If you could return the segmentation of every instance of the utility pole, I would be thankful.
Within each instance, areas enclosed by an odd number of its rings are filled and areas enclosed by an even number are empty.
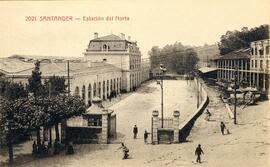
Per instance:
[[[70,95],[70,71],[69,64],[69,60],[67,60],[67,70],[68,84],[68,95]]]
[[[199,93],[200,95],[199,89],[200,91],[199,86],[199,77],[197,77],[196,79],[197,87],[196,85],[197,89],[197,109],[199,106],[200,102],[199,95],[200,97]]]
[[[160,82],[161,88],[161,128],[163,128],[163,124],[164,120],[163,115],[163,81],[164,73],[168,70],[162,65],[164,64],[160,64],[160,69],[162,73],[161,76],[161,84]]]
[[[161,124],[161,128],[163,128],[163,73],[162,71],[161,82],[161,117],[162,121]]]
[[[237,78],[235,77],[238,77],[237,72],[238,74],[238,69],[236,66],[234,73],[234,100],[235,98],[234,103],[234,124],[237,124],[236,119],[236,111],[237,99],[236,90]]]
[[[49,141],[48,146],[51,147],[52,145],[52,127],[50,127],[49,132]],[[49,100],[51,97],[51,83],[49,80]]]

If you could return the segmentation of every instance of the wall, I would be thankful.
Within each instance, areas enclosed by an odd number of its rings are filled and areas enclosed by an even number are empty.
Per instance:
[[[209,99],[207,93],[203,87],[202,86],[200,94],[202,98],[202,100],[199,106],[195,112],[190,116],[189,117],[186,121],[181,124],[180,123],[179,130],[179,141],[181,142],[185,142],[196,120],[203,112],[208,105],[209,101]],[[196,78],[194,78],[195,86],[198,86]]]

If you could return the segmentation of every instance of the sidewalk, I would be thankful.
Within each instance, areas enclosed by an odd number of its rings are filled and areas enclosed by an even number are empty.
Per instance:
[[[205,166],[221,167],[234,166],[255,166],[266,167],[269,163],[268,159],[270,142],[268,136],[267,130],[269,127],[270,114],[267,112],[270,105],[269,101],[261,102],[258,105],[250,106],[244,109],[237,108],[237,125],[233,125],[233,120],[229,116],[226,107],[219,97],[219,92],[215,89],[208,87],[206,87],[210,100],[208,108],[212,115],[210,121],[203,120],[206,115],[204,114],[196,121],[189,137],[187,138],[201,145],[204,150],[203,160],[205,161]],[[220,131],[220,124],[221,120],[225,123],[231,134],[222,135]]]

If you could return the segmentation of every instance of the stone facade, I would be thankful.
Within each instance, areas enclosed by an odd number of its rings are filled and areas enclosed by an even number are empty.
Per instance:
[[[122,70],[122,79],[121,90],[130,91],[134,88],[139,87],[142,81],[141,60],[141,53],[138,46],[136,41],[131,41],[129,37],[128,41],[123,33],[120,37],[113,34],[98,38],[98,34],[96,32],[94,35],[94,39],[90,40],[88,47],[84,53],[85,59],[89,62],[105,61],[109,64],[116,66]]]

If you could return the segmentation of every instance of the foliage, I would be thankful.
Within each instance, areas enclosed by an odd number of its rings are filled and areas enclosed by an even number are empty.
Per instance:
[[[223,55],[235,50],[242,48],[248,48],[250,44],[250,42],[260,40],[269,38],[269,25],[261,25],[261,26],[249,29],[247,27],[243,27],[241,30],[241,31],[236,30],[234,31],[227,31],[226,34],[222,35],[220,39],[220,41],[218,45],[219,46],[220,54]]]
[[[65,79],[64,77],[52,76],[50,77],[49,78],[49,79],[45,81],[45,84],[46,94],[57,95],[62,93],[66,93],[66,89],[67,85],[65,83]]]
[[[69,118],[75,115],[79,115],[85,112],[86,108],[83,100],[73,96],[59,95],[51,98],[43,96],[39,96],[35,98],[20,98],[12,101],[4,99],[0,99],[0,114],[2,117],[0,120],[0,129],[4,130],[2,133],[4,134],[8,132],[8,126],[11,125],[12,132],[15,132],[19,130],[25,133],[35,129],[40,126],[50,126],[57,122],[60,122],[61,120]],[[17,137],[15,135],[13,139]]]
[[[149,51],[151,66],[152,69],[158,67],[161,63],[171,72],[175,72],[179,74],[183,74],[192,71],[195,67],[197,63],[198,59],[197,54],[193,48],[183,46],[181,43],[176,43],[172,45],[167,45],[161,49],[157,46],[152,47],[151,51]]]
[[[3,98],[5,98],[9,100],[14,100],[21,97],[27,97],[28,94],[24,87],[21,83],[15,83],[8,81],[4,79],[0,79],[0,96]]]

